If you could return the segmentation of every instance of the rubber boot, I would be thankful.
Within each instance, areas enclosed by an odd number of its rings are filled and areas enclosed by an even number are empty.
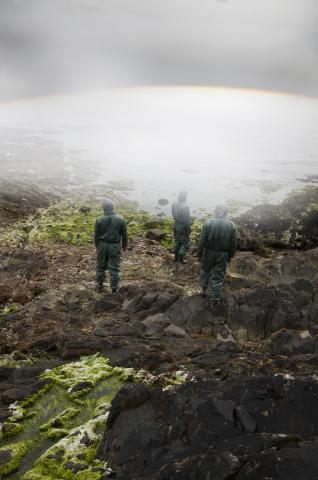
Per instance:
[[[185,263],[184,260],[184,255],[179,254],[178,257],[178,261],[179,263],[184,264]]]

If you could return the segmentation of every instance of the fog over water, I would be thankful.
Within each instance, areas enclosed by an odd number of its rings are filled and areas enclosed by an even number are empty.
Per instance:
[[[118,89],[82,94],[58,96],[1,104],[0,109],[1,156],[0,175],[13,179],[17,174],[17,165],[21,179],[29,177],[42,180],[41,167],[49,162],[50,176],[56,168],[64,172],[72,185],[79,176],[82,184],[112,185],[114,189],[124,190],[128,198],[137,199],[142,207],[155,210],[160,198],[174,199],[178,190],[185,188],[189,191],[191,204],[198,213],[201,207],[210,211],[217,202],[228,201],[233,207],[239,203],[244,207],[263,201],[278,202],[294,187],[303,185],[307,176],[318,175],[318,101],[311,98],[254,91],[214,88],[167,87]]]

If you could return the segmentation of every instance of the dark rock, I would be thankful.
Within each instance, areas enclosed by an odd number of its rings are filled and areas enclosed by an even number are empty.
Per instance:
[[[317,479],[318,465],[313,452],[317,450],[318,416],[315,406],[318,399],[318,386],[314,381],[285,379],[283,375],[274,377],[268,376],[264,377],[234,378],[221,382],[210,380],[187,383],[172,391],[153,390],[141,385],[134,385],[120,391],[113,401],[106,433],[99,447],[97,455],[99,459],[107,459],[109,467],[116,473],[116,478],[133,480],[160,479],[178,480],[189,478],[214,478],[222,479],[237,478],[242,480],[266,478],[299,480],[304,478],[304,470],[300,473],[302,464],[306,469],[306,478]],[[291,466],[289,470],[288,458]]]
[[[122,388],[117,394],[112,402],[111,407],[108,418],[107,423],[108,428],[110,428],[114,422],[119,413],[125,410],[133,408],[137,408],[148,400],[150,396],[150,391],[148,387],[142,384],[136,385],[128,385]]]
[[[291,286],[297,290],[299,291],[303,291],[307,292],[311,294],[314,292],[314,288],[313,283],[306,279],[298,279],[292,283]]]
[[[154,229],[147,230],[146,234],[146,238],[150,240],[152,240],[160,242],[160,241],[165,239],[166,237],[166,233],[162,230],[158,228],[154,228]]]
[[[156,313],[158,314],[150,315],[142,322],[146,329],[146,332],[148,336],[161,336],[162,334],[164,329],[169,325],[169,321],[165,318],[163,313]]]
[[[241,425],[242,430],[247,432],[250,433],[254,433],[257,431],[257,427],[256,423],[246,410],[242,405],[237,405],[234,410],[235,414],[236,421]]]
[[[114,323],[110,326],[108,325],[109,321],[100,321],[96,327],[93,332],[94,335],[102,337],[119,336],[128,337],[132,336],[139,337],[143,337],[143,330],[142,325],[138,322],[131,322],[130,324],[124,323],[126,324],[114,324]]]
[[[80,357],[92,354],[98,352],[102,352],[106,350],[116,348],[116,342],[111,342],[107,339],[102,337],[98,337],[94,335],[88,335],[72,334],[72,335],[65,337],[61,350],[62,357],[65,359],[75,359]]]
[[[7,406],[2,406],[0,403],[0,422],[2,422],[6,420],[10,415],[10,414],[9,410]]]
[[[162,198],[158,200],[158,204],[162,206],[168,205],[169,204],[169,200],[167,199]]]
[[[109,294],[100,299],[95,301],[95,312],[100,313],[114,310],[121,306],[122,302],[122,299],[120,295],[116,294]]]
[[[61,461],[65,453],[65,450],[61,449],[59,449],[53,454],[48,455],[47,458],[53,459],[59,462]]]
[[[75,473],[88,469],[88,465],[87,465],[80,463],[76,463],[69,461],[64,464],[64,468],[68,470],[70,470]]]
[[[206,327],[218,323],[217,317],[210,311],[208,298],[202,298],[199,294],[191,297],[187,297],[179,300],[173,304],[170,308],[166,310],[164,318],[166,318],[170,323],[183,328],[188,332],[193,333],[200,333],[204,327]]]
[[[0,283],[0,304],[4,304],[10,300],[14,292],[14,285],[11,285],[11,286],[6,283]]]
[[[83,436],[80,441],[80,443],[86,446],[92,446],[90,445],[94,444],[94,440],[90,438],[87,432],[85,431]]]
[[[314,187],[309,187],[301,191],[295,191],[279,205],[260,205],[253,208],[235,220],[238,227],[238,242],[239,248],[256,250],[263,247],[284,248],[313,248],[318,246],[318,214],[317,210],[318,198],[318,189]]]
[[[0,451],[0,467],[4,467],[8,462],[11,458],[12,454],[12,450],[8,449]]]
[[[8,379],[15,370],[15,368],[14,367],[0,366],[0,382],[2,382]]]
[[[303,354],[309,354],[314,353],[314,341],[312,337],[308,336],[304,338],[300,337],[299,332],[292,330],[282,330],[277,332],[272,335],[270,340],[272,348],[272,352],[276,354],[288,355]]]
[[[180,291],[171,291],[167,290],[163,291],[157,290],[152,291],[148,291],[147,293],[143,293],[134,298],[128,305],[125,309],[127,313],[131,315],[136,314],[142,318],[161,312],[165,312],[171,304],[172,305],[180,296]]]
[[[164,331],[167,336],[177,337],[181,337],[182,338],[186,336],[186,331],[181,327],[176,326],[176,325],[171,324],[165,328]]]
[[[289,447],[277,450],[270,449],[257,455],[248,461],[236,477],[239,480],[256,480],[268,478],[286,480],[284,479],[295,480],[299,480],[303,479],[310,480],[316,480],[318,473],[318,459],[317,455],[318,441],[316,440],[311,442],[304,442],[294,447]]]
[[[158,217],[155,217],[145,222],[145,228],[148,230],[156,229],[161,227],[164,225],[164,221],[163,219]]]
[[[86,215],[91,212],[91,207],[84,205],[79,208],[80,213],[82,213]]]
[[[93,385],[92,382],[88,381],[83,381],[78,383],[71,388],[70,393],[73,393],[78,392],[85,389],[89,389],[92,388]]]

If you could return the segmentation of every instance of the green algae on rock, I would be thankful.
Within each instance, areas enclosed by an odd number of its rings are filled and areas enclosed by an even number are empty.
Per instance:
[[[105,468],[105,463],[95,459],[95,453],[102,434],[98,432],[101,426],[105,427],[108,415],[109,404],[105,404],[100,409],[99,415],[82,425],[70,431],[68,435],[58,442],[44,453],[36,462],[33,468],[23,476],[23,480],[38,480],[43,479],[52,480],[57,478],[61,479],[70,480],[76,479],[83,480],[99,480]]]
[[[69,408],[64,410],[64,411],[41,426],[39,430],[46,433],[49,438],[56,438],[68,432],[66,428],[69,426],[71,420],[79,413],[79,409]]]
[[[80,360],[65,364],[46,371],[42,373],[41,378],[50,380],[54,383],[61,386],[67,390],[70,398],[75,401],[80,397],[86,394],[100,381],[106,379],[116,378],[120,381],[125,382],[141,382],[151,384],[156,383],[156,378],[148,372],[142,369],[138,371],[131,368],[119,367],[117,366],[113,367],[109,365],[107,358],[102,356],[98,353],[93,355],[81,358]],[[175,383],[174,377],[171,377],[171,383]],[[168,377],[164,380],[169,382]],[[82,390],[81,386],[85,387]]]
[[[82,202],[75,198],[57,202],[50,206],[36,211],[36,214],[31,216],[21,223],[1,233],[0,240],[4,242],[15,243],[23,241],[36,242],[43,242],[50,241],[63,242],[75,245],[81,245],[92,244],[94,241],[94,229],[95,219],[102,214],[100,204],[90,201],[87,204],[87,208],[83,209]],[[151,220],[152,216],[149,212],[139,209],[137,204],[133,202],[118,202],[115,210],[125,218],[127,225],[128,236],[131,238],[136,235],[140,235],[144,236],[147,230],[147,223]],[[171,219],[160,220],[162,227],[167,234],[166,244],[170,245],[172,237],[172,223]]]
[[[10,314],[20,311],[21,307],[21,305],[17,303],[10,303],[12,304],[8,304],[1,310],[0,311],[0,320],[4,319]]]
[[[2,424],[0,436],[0,440],[2,438],[7,438],[15,436],[23,430],[23,426],[20,423],[12,422],[9,421]]]
[[[0,467],[0,479],[15,471],[18,469],[23,458],[32,444],[32,441],[18,441],[20,442],[13,443],[1,448],[0,449],[0,458],[2,457],[4,460]]]
[[[28,406],[30,406],[34,404],[36,400],[48,391],[52,386],[52,384],[49,384],[49,383],[45,385],[34,394],[21,402],[21,406],[24,408]]]
[[[83,357],[78,361],[73,362],[56,367],[50,370],[46,370],[41,376],[42,379],[49,379],[53,382],[67,389],[71,399],[74,399],[87,393],[101,380],[117,375],[121,373],[120,369],[116,370],[108,364],[108,359],[101,356],[98,353],[91,356]],[[85,388],[74,391],[82,382],[85,386]]]
[[[8,430],[14,432],[16,443],[13,445],[24,445],[20,442],[30,442],[27,450],[14,468],[18,471],[13,478],[22,478],[26,480],[51,479],[67,479],[98,480],[105,470],[105,464],[95,460],[95,452],[105,427],[111,401],[121,387],[130,382],[143,383],[150,385],[161,384],[164,388],[169,388],[184,381],[188,373],[181,371],[173,373],[169,376],[161,375],[157,377],[146,371],[109,365],[108,359],[99,354],[95,354],[42,372],[41,378],[50,382],[32,396],[26,399],[19,405],[15,404],[11,406],[12,415],[8,421]],[[10,438],[2,436],[1,445],[4,451],[11,449]],[[8,459],[7,464],[11,459],[7,453]]]

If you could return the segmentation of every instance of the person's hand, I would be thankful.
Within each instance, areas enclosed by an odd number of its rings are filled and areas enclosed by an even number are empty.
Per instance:
[[[202,260],[202,256],[199,256],[198,254],[198,262],[200,262],[201,264]]]
[[[123,247],[122,248],[123,253],[127,251],[127,246]]]

